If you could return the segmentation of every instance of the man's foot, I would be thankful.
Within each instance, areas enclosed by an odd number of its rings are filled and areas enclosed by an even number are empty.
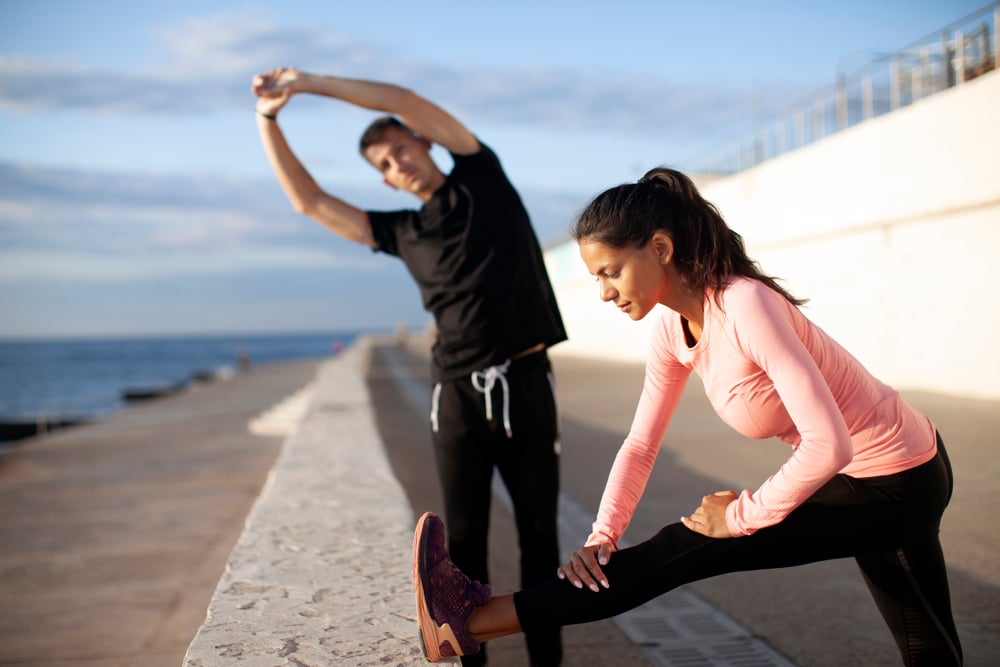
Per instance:
[[[491,597],[490,587],[477,581],[472,581],[453,564],[445,547],[445,529],[443,521],[435,513],[427,512],[418,520],[414,536],[413,551],[413,574],[419,627],[425,654],[428,660],[435,662],[443,658],[479,653],[480,645],[466,633],[465,626],[475,607],[485,605]]]

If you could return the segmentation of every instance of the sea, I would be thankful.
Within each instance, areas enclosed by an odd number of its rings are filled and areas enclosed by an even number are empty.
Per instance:
[[[70,340],[0,341],[0,423],[25,421],[91,419],[115,413],[128,405],[127,395],[182,386],[193,381],[223,378],[238,372],[242,364],[252,367],[275,362],[330,357],[351,344],[363,331],[324,333],[174,337],[93,338]]]

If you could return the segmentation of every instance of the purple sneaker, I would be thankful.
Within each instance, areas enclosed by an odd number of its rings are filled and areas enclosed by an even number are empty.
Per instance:
[[[480,645],[465,632],[465,627],[475,607],[485,605],[491,597],[491,587],[471,580],[453,564],[445,547],[445,529],[443,521],[434,513],[426,512],[418,520],[414,536],[413,553],[413,572],[419,628],[426,658],[434,663],[443,658],[475,654],[480,651]]]

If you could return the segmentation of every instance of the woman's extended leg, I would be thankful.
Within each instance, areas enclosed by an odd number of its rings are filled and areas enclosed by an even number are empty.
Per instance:
[[[505,636],[521,633],[523,631],[514,605],[512,593],[492,598],[486,605],[475,608],[466,627],[467,633],[480,643]]]

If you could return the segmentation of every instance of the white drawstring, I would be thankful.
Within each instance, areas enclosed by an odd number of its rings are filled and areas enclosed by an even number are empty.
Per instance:
[[[442,384],[439,382],[435,384],[432,395],[432,407],[430,416],[432,427],[432,431],[436,433],[439,431],[439,405],[442,388]]]
[[[551,371],[547,371],[546,374],[548,380],[555,409],[556,423],[556,438],[554,444],[554,450],[557,455],[561,454],[561,445],[562,423],[560,410],[558,402],[554,375]]]
[[[474,371],[471,375],[472,384],[476,390],[485,395],[486,419],[492,422],[492,404],[491,393],[496,381],[499,379],[503,392],[503,418],[505,430],[508,438],[512,438],[512,430],[509,417],[509,387],[505,374],[509,367],[511,362],[508,360],[502,364],[489,367],[482,371]]]

